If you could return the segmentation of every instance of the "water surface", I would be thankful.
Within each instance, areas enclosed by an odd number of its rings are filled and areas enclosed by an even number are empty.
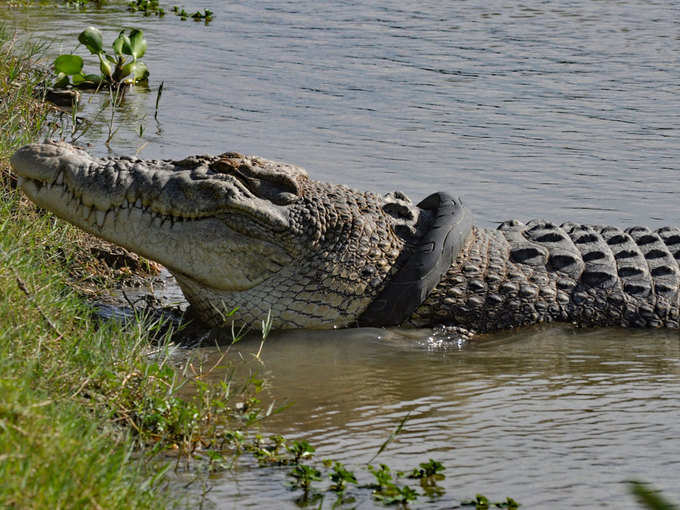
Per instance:
[[[509,495],[530,508],[635,508],[624,482],[633,479],[652,480],[678,501],[677,469],[680,458],[680,400],[680,348],[677,332],[577,330],[567,326],[552,326],[481,337],[463,345],[432,338],[432,332],[364,329],[328,333],[294,332],[276,335],[264,344],[264,375],[269,384],[265,405],[273,398],[277,404],[294,403],[290,408],[265,420],[264,431],[312,439],[320,458],[331,457],[357,468],[367,482],[370,478],[362,469],[407,413],[411,414],[398,438],[375,460],[407,472],[431,457],[446,465],[445,498],[433,508],[445,508],[481,492],[500,501]],[[285,490],[283,472],[265,473],[245,470],[239,474],[239,483],[218,486],[213,497],[242,506],[258,506],[293,496]],[[247,360],[260,347],[256,339],[238,349]],[[368,494],[356,493],[363,506],[369,505]],[[264,476],[274,483],[261,484]]]
[[[668,2],[614,1],[515,2],[499,1],[434,2],[430,1],[330,2],[291,1],[219,2],[200,0],[185,4],[188,10],[209,7],[216,15],[208,26],[168,15],[161,19],[122,14],[111,8],[78,14],[63,8],[56,17],[51,8],[24,13],[4,12],[20,29],[42,32],[56,51],[72,51],[78,32],[90,23],[102,28],[110,41],[122,26],[143,28],[150,46],[144,59],[151,70],[151,89],[165,82],[158,125],[153,119],[155,92],[131,94],[116,126],[119,130],[110,146],[114,153],[129,154],[144,146],[140,154],[150,158],[182,158],[189,154],[240,151],[305,166],[314,177],[384,192],[399,188],[416,199],[439,189],[461,194],[482,223],[539,216],[592,222],[660,224],[677,222],[675,202],[680,154],[677,99],[680,88],[678,29],[680,8]],[[107,153],[101,126],[79,141],[93,143],[95,153]],[[100,101],[94,100],[86,109],[92,114]],[[137,136],[140,123],[146,126],[142,137]]]

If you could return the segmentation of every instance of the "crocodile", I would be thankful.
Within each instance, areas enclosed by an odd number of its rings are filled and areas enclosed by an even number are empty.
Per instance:
[[[193,156],[180,160],[144,160],[133,157],[96,158],[81,149],[59,141],[23,146],[10,159],[20,187],[32,201],[78,227],[164,265],[174,275],[196,318],[213,327],[232,320],[249,323],[269,316],[273,328],[325,329],[360,325],[418,327],[446,325],[480,333],[556,321],[585,326],[659,327],[678,328],[680,311],[680,229],[671,226],[658,229],[568,223],[504,221],[496,230],[452,222],[447,232],[453,238],[423,270],[422,253],[438,219],[468,213],[455,199],[455,215],[440,214],[436,204],[414,203],[403,193],[376,194],[311,179],[301,167],[232,152],[211,156]],[[403,275],[415,269],[431,283],[413,286]],[[390,313],[392,300],[409,302],[399,313]],[[378,302],[388,311],[373,313]]]

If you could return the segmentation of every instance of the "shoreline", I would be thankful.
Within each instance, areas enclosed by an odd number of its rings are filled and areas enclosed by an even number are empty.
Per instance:
[[[167,471],[179,461],[208,466],[207,472],[218,469],[202,452],[220,442],[219,457],[228,458],[235,450],[224,436],[232,430],[245,431],[249,425],[243,418],[244,402],[253,403],[249,412],[261,415],[253,397],[259,388],[241,381],[242,392],[225,393],[223,384],[205,384],[201,379],[209,371],[190,353],[180,366],[174,354],[178,347],[170,340],[175,326],[157,315],[138,313],[129,321],[101,320],[91,299],[104,289],[139,283],[160,271],[160,267],[109,243],[101,242],[34,206],[17,189],[7,159],[19,146],[38,140],[47,121],[50,108],[34,98],[34,89],[44,77],[37,64],[40,49],[21,46],[5,27],[0,27],[0,119],[5,127],[0,135],[0,292],[4,297],[0,313],[0,473],[0,506],[22,508],[90,507],[95,508],[162,508],[176,505],[187,496],[171,488]],[[199,373],[187,372],[190,362]]]

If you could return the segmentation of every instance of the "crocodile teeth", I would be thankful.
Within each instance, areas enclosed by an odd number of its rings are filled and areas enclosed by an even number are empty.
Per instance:
[[[106,212],[100,210],[96,210],[96,220],[98,227],[102,227],[104,223]]]
[[[138,198],[135,203],[134,206],[141,209],[142,207],[142,203],[141,198]]]
[[[26,178],[22,176],[17,176],[17,183],[19,187],[22,187],[25,182],[26,182]]]
[[[123,209],[127,209],[129,207],[129,203],[127,199],[127,197],[123,202],[121,206],[119,206]]]
[[[55,182],[59,185],[62,185],[64,180],[63,173],[64,172],[60,172]]]
[[[83,206],[83,208],[81,212],[82,216],[84,219],[88,219],[91,213],[91,208],[88,206]]]

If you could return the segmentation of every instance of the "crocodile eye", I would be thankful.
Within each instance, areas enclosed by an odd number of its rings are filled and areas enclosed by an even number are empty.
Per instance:
[[[260,166],[261,160],[248,159],[237,153],[225,153],[216,160],[210,163],[209,167],[214,173],[230,175],[236,178],[252,193],[256,196],[270,201],[277,205],[288,205],[297,200],[300,192],[298,185],[293,176],[289,175],[285,168],[277,167],[276,165]]]

